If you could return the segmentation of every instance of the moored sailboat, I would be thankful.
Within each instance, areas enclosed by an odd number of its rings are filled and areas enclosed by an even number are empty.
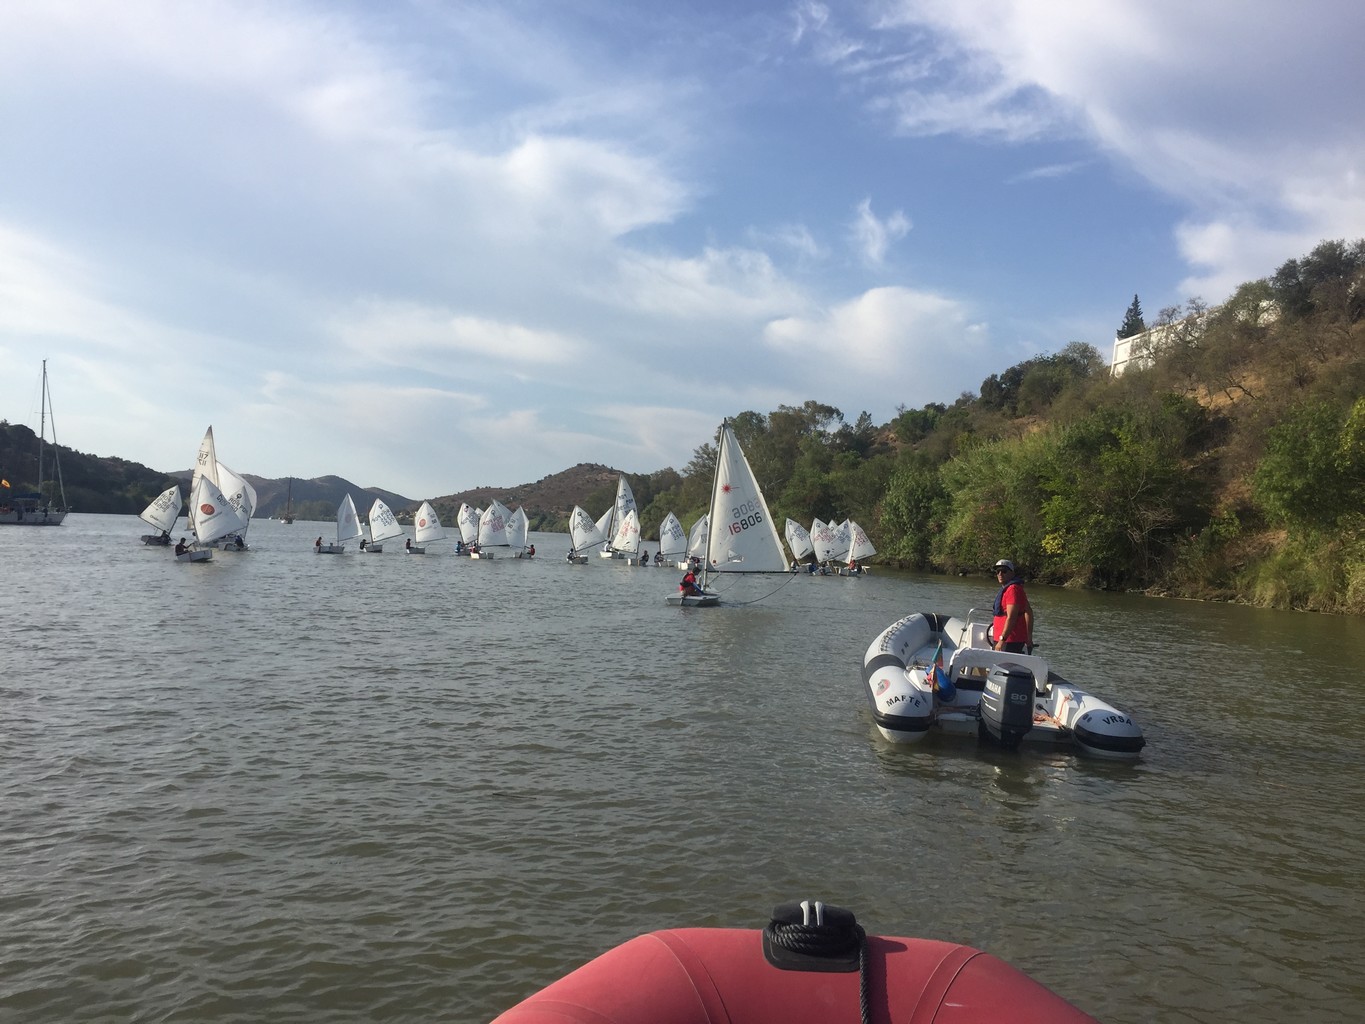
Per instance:
[[[280,517],[280,521],[285,524],[292,524],[295,519],[292,504],[292,477],[287,480],[287,494],[285,510]]]
[[[67,506],[60,466],[55,430],[55,420],[52,415],[46,363],[43,359],[42,368],[40,410],[40,428],[38,432],[37,475],[37,490],[32,492],[5,494],[0,499],[0,525],[51,526],[61,525],[69,511]],[[50,481],[44,481],[48,421],[52,422],[52,461],[56,474],[57,491],[61,498],[60,505],[54,507]],[[3,484],[3,491],[11,490],[7,479]]]

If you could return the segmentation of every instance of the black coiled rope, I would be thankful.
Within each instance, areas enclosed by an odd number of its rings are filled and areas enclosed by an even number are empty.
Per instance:
[[[828,907],[822,903],[805,901],[800,904],[802,922],[779,919],[797,905],[776,908],[772,919],[764,929],[764,938],[768,944],[815,961],[850,960],[856,950],[858,975],[861,1024],[870,1024],[868,988],[868,951],[865,931],[850,912],[837,907]]]

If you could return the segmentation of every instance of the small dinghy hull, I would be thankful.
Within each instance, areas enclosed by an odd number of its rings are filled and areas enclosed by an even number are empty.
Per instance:
[[[627,941],[553,983],[495,1018],[494,1024],[836,1024],[857,1024],[865,1020],[949,1024],[1096,1024],[1093,1018],[1006,962],[971,947],[931,939],[865,936],[848,911],[809,902],[779,906],[768,929],[685,928],[653,932]],[[815,908],[827,918],[846,918],[853,930],[846,941],[835,936],[822,946],[817,925],[787,924],[788,908]],[[790,948],[783,944],[793,932],[802,942]],[[866,999],[871,1018],[862,1011]]]

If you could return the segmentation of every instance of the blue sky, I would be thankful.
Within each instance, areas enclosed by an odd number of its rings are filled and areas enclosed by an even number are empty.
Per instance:
[[[0,5],[0,418],[36,425],[40,361],[47,357],[61,443],[170,470],[189,467],[206,426],[214,425],[220,458],[236,470],[271,477],[335,474],[417,498],[531,481],[584,461],[640,472],[683,466],[725,415],[817,400],[884,424],[902,407],[951,400],[1013,363],[1084,340],[1106,353],[1135,292],[1149,318],[1196,295],[1211,304],[1327,238],[1365,237],[1364,5],[1347,2],[939,0],[858,3],[578,2],[12,0]]]

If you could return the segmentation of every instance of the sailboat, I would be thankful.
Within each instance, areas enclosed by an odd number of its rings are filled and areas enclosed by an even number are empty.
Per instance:
[[[363,536],[363,531],[361,527],[354,503],[348,492],[338,506],[336,517],[336,542],[331,544],[323,544],[320,536],[314,545],[315,554],[344,554],[346,542]]]
[[[402,536],[404,531],[389,507],[382,499],[375,499],[369,512],[369,521],[370,537],[367,543],[362,537],[361,548],[369,553],[382,553],[384,541]]]
[[[699,565],[706,555],[706,550],[709,538],[709,513],[701,516],[694,524],[689,534],[687,547],[688,565],[680,565],[679,568],[687,568],[694,564]]]
[[[479,522],[483,511],[463,502],[458,510],[456,522],[461,536],[461,542],[457,547],[456,554],[467,555],[471,553],[471,548],[478,544]]]
[[[201,442],[197,453],[189,490],[190,500],[187,512],[187,526],[193,532],[196,517],[196,511],[194,499],[200,480],[206,476],[216,485],[217,481],[217,467],[216,450],[212,426],[210,424]]]
[[[220,539],[219,545],[223,551],[245,552],[249,549],[245,539],[257,501],[257,493],[254,487],[243,477],[220,462],[216,466],[216,476],[220,490],[244,521],[240,529],[228,533]]]
[[[640,529],[636,510],[632,507],[621,518],[614,534],[610,540],[610,557],[627,559],[631,565],[638,561],[640,546]]]
[[[514,552],[513,558],[530,558],[534,556],[534,546],[528,548],[529,520],[521,505],[510,516],[506,532],[509,546]]]
[[[589,560],[585,552],[591,548],[605,543],[605,539],[596,523],[586,511],[575,504],[570,517],[569,528],[571,547],[566,560],[573,564],[584,564]]]
[[[511,516],[510,511],[501,503],[491,498],[488,507],[481,513],[476,547],[470,551],[470,558],[481,559],[493,558],[495,553],[491,549],[495,547],[507,547],[509,543],[507,535],[507,526]]]
[[[615,542],[616,536],[620,531],[627,514],[637,510],[637,505],[632,490],[624,474],[619,474],[617,493],[613,505],[597,523],[608,543],[599,553],[602,558],[633,558],[638,550],[638,517],[634,545],[628,550],[617,550]]]
[[[201,474],[193,489],[190,500],[194,513],[193,530],[196,542],[192,549],[183,549],[183,541],[177,545],[176,554],[177,561],[188,562],[209,561],[215,543],[224,537],[244,529],[249,521],[249,516],[245,515],[241,506],[233,504],[214,481],[206,474]]]
[[[659,535],[661,564],[667,565],[671,564],[679,568],[686,568],[687,535],[675,514],[669,511],[659,528]]]
[[[862,564],[864,560],[875,555],[876,550],[865,531],[857,523],[850,520],[851,545],[847,554],[848,565],[842,571],[852,575],[867,573],[867,567]]]
[[[701,594],[690,596],[677,591],[666,598],[668,604],[688,607],[720,604],[719,595],[706,589],[712,575],[735,573],[784,573],[790,570],[782,545],[758,482],[727,420],[722,424],[710,505],[708,541],[700,585]]]
[[[814,551],[811,534],[799,523],[789,518],[785,522],[784,535],[793,558],[792,569],[796,570],[797,564]]]
[[[444,538],[446,533],[434,508],[429,501],[423,501],[414,520],[414,528],[415,534],[412,543],[405,548],[409,554],[425,554],[425,545],[430,542]]]
[[[0,525],[60,526],[68,513],[55,434],[55,420],[52,416],[46,364],[43,359],[40,407],[40,429],[38,433],[37,491],[5,495],[0,513]],[[56,481],[61,498],[61,505],[53,509],[47,486],[51,481],[44,482],[44,468],[47,425],[50,418],[53,424],[52,459],[57,475]],[[10,485],[6,480],[4,487],[7,491]]]
[[[837,529],[817,518],[812,523],[810,535],[816,561],[823,566],[833,561],[837,544]]]
[[[292,524],[295,518],[292,506],[292,477],[287,480],[287,497],[285,510],[280,517],[281,522],[287,524]]]
[[[179,485],[167,489],[153,499],[138,517],[161,532],[154,534],[143,534],[141,540],[145,545],[170,546],[170,535],[179,517],[183,500]]]

